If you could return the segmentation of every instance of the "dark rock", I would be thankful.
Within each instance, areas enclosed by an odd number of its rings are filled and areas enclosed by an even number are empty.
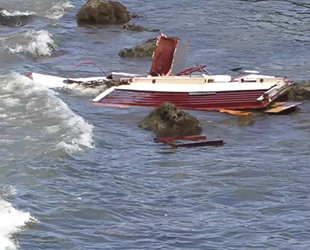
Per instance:
[[[310,81],[305,81],[298,83],[294,86],[292,88],[288,93],[288,95],[287,93],[288,99],[300,101],[301,100],[310,100]]]
[[[137,47],[131,48],[126,48],[120,51],[119,54],[120,57],[147,57],[151,58],[155,49],[157,40],[157,36],[156,38],[152,38],[148,40],[142,44],[135,46]]]
[[[80,25],[105,25],[118,24],[122,24],[126,23],[130,21],[130,16],[125,6],[120,3],[115,1],[95,0],[88,0],[81,8],[76,16],[77,24]]]
[[[157,29],[151,29],[138,25],[132,23],[128,23],[124,25],[123,24],[123,29],[131,31],[136,31],[140,32],[143,31],[158,32],[161,30]]]
[[[202,128],[200,122],[196,118],[189,114],[176,108],[176,106],[167,102],[163,102],[160,106],[156,108],[146,117],[142,120],[138,126],[144,129],[149,130],[155,132],[159,136],[174,136],[193,135],[197,135],[202,132]]]
[[[17,27],[25,25],[32,21],[35,17],[35,15],[15,15],[13,16],[5,15],[3,12],[4,9],[0,8],[0,25],[12,27]]]

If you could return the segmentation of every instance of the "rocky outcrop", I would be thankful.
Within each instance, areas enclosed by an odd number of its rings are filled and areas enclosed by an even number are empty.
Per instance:
[[[103,25],[120,24],[124,24],[130,21],[130,16],[125,6],[120,3],[115,1],[95,0],[88,0],[81,8],[76,16],[77,24],[80,25]]]
[[[176,108],[176,106],[167,102],[163,102],[160,106],[156,108],[146,117],[142,120],[138,126],[144,129],[149,130],[155,132],[159,136],[174,136],[193,135],[197,135],[202,132],[202,128],[200,122],[196,118],[189,114]]]
[[[152,38],[148,40],[142,44],[135,46],[137,47],[131,48],[126,48],[120,51],[118,55],[121,57],[147,57],[151,58],[155,49],[157,40],[157,36],[156,38]]]
[[[17,27],[25,25],[30,22],[34,19],[35,15],[22,15],[24,14],[18,15],[6,15],[4,12],[5,10],[1,8],[0,9],[0,25],[12,27]]]
[[[161,30],[157,29],[151,29],[138,25],[132,23],[128,23],[124,25],[123,24],[123,29],[131,31],[135,31],[140,32],[145,31],[154,32],[158,32]]]
[[[300,101],[301,100],[310,100],[310,81],[304,81],[298,83],[294,86],[292,88],[289,92],[287,96],[288,96],[288,99]]]

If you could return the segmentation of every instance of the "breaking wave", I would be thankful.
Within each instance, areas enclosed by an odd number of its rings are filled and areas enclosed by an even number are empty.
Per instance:
[[[57,49],[57,45],[53,39],[53,35],[51,34],[47,31],[43,30],[38,31],[30,30],[32,31],[28,31],[22,35],[28,43],[24,45],[19,44],[14,46],[7,46],[7,49],[12,53],[17,53],[26,52],[30,53],[34,56],[38,57],[43,56],[50,56],[55,49]]]
[[[6,16],[25,16],[36,15],[36,13],[31,11],[23,11],[25,12],[17,11],[2,10],[0,11],[1,13],[2,14]]]
[[[80,116],[74,113],[62,100],[57,97],[55,92],[43,86],[35,84],[27,77],[16,73],[12,73],[6,76],[0,76],[0,82],[2,86],[0,90],[0,107],[4,107],[0,112],[3,118],[1,122],[8,124],[9,131],[4,135],[0,135],[0,140],[4,146],[2,154],[9,156],[22,158],[23,156],[32,157],[36,157],[56,151],[72,154],[85,149],[94,147],[93,132],[93,126],[87,122]],[[30,146],[26,149],[19,146],[26,142]],[[15,133],[14,138],[6,137]]]
[[[0,188],[0,250],[14,250],[18,248],[18,241],[14,240],[13,235],[21,231],[23,227],[27,225],[27,223],[33,223],[37,222],[36,218],[32,217],[29,212],[24,212],[17,209],[12,206],[13,205],[3,198],[13,197],[16,193],[16,188],[9,186],[11,187],[6,188],[2,190]]]
[[[53,3],[52,7],[45,11],[45,13],[37,13],[33,11],[28,11],[8,10],[0,10],[1,14],[7,16],[33,16],[44,17],[50,19],[54,19],[54,20],[62,18],[66,12],[66,10],[70,8],[74,8],[74,6],[69,2],[71,1],[67,1],[63,2]]]
[[[63,17],[66,12],[66,9],[70,8],[74,8],[74,6],[68,1],[64,2],[54,4],[52,8],[48,10],[46,16],[44,17],[51,19],[59,19]]]

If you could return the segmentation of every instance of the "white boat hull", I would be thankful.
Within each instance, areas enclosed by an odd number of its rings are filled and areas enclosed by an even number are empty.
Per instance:
[[[48,88],[53,89],[63,89],[75,91],[79,92],[86,95],[96,95],[100,92],[106,89],[106,84],[104,83],[110,80],[105,77],[97,77],[75,78],[70,78],[70,79],[58,76],[48,75],[33,72],[25,74],[36,84],[42,85]],[[112,76],[113,80],[117,80],[126,77],[130,77],[128,78],[134,77],[139,75],[135,74],[132,74],[120,72],[112,72]],[[98,84],[86,84],[90,82],[98,82]],[[102,84],[99,83],[102,82]]]

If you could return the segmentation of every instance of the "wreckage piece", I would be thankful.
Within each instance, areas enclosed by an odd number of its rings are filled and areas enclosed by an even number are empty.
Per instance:
[[[110,75],[106,76],[91,77],[81,78],[62,77],[31,72],[24,74],[36,84],[42,85],[48,88],[53,89],[61,89],[72,90],[80,92],[84,94],[89,94],[95,96],[102,92],[104,90],[111,87],[116,86],[123,84],[126,84],[127,81],[121,82],[122,77],[123,78],[139,76],[135,74],[131,74],[120,72],[112,72]]]
[[[149,74],[151,76],[159,76],[174,75],[179,73],[185,69],[186,63],[186,59],[189,48],[189,42],[183,42],[176,38],[168,37],[162,34],[158,37],[155,49],[153,55],[153,62]]]
[[[46,75],[38,73],[30,73],[26,73],[26,76],[32,80],[36,84],[42,85],[48,88],[53,89],[59,89],[72,90],[80,92],[84,94],[91,95],[93,96],[108,88],[110,86],[106,85],[111,81],[105,77],[98,77],[76,78],[67,78],[49,75]]]
[[[263,110],[264,113],[271,114],[282,114],[291,113],[295,111],[299,106],[303,104],[303,102],[273,102],[267,107]],[[248,110],[233,110],[223,109],[219,111],[222,113],[227,113],[232,115],[243,116],[247,116],[252,114],[252,112]]]
[[[246,111],[254,109],[260,111],[268,110],[273,102],[279,101],[292,88],[293,83],[285,77],[279,77],[266,75],[262,75],[257,72],[251,71],[244,71],[236,77],[229,75],[213,75],[205,69],[205,65],[197,66],[185,69],[186,63],[186,58],[189,48],[189,42],[183,42],[177,38],[168,37],[162,33],[158,38],[156,47],[154,52],[152,65],[148,75],[142,75],[117,72],[112,72],[109,76],[100,77],[78,78],[65,78],[35,73],[31,73],[25,74],[35,82],[44,85],[50,88],[60,88],[73,89],[84,93],[89,92],[96,96],[90,100],[93,104],[118,107],[142,106],[147,107],[155,107],[164,102],[169,102],[175,104],[178,108],[200,110],[231,110],[242,110]],[[277,113],[277,110],[282,113],[285,109],[289,111],[302,104],[286,102],[281,109],[280,108],[274,109],[268,113]],[[111,84],[98,84],[100,80],[111,82]],[[242,68],[230,69],[233,71],[238,71]],[[120,80],[120,84],[114,84],[116,80]],[[200,72],[199,76],[194,73]]]
[[[203,135],[197,135],[195,136],[185,136],[165,137],[158,137],[154,138],[154,142],[160,143],[158,142],[160,142],[171,146],[176,148],[181,147],[188,147],[186,148],[194,147],[213,146],[217,147],[222,146],[226,143],[222,140],[207,140],[207,137]],[[183,141],[195,141],[193,142],[181,142]]]
[[[303,102],[274,102],[265,110],[264,111],[265,113],[272,114],[280,114],[294,111],[299,106],[303,104]]]
[[[92,103],[111,106],[136,106],[155,107],[164,102],[169,102],[175,104],[178,108],[200,110],[249,110],[253,109],[264,110],[272,103],[288,93],[292,86],[292,82],[284,77],[280,77],[265,75],[261,75],[256,72],[247,72],[234,78],[229,75],[211,75],[204,69],[204,65],[190,68],[184,70],[186,63],[186,57],[189,47],[189,42],[183,42],[176,38],[168,37],[162,33],[158,38],[157,45],[153,57],[153,62],[148,76],[139,76],[122,79],[130,84],[123,85],[107,89],[91,100]],[[202,74],[191,74],[198,71]],[[291,105],[300,105],[296,103]]]
[[[178,108],[200,110],[221,110],[225,109],[232,110],[255,109],[265,109],[273,102],[288,92],[291,87],[290,83],[283,77],[278,77],[266,78],[263,76],[252,76],[256,82],[251,82],[239,77],[238,81],[233,80],[227,81],[230,76],[217,76],[204,75],[200,76],[179,76],[147,77],[135,77],[128,80],[129,84],[113,87],[104,91],[90,101],[102,105],[117,106],[121,105],[132,106],[136,106],[155,107],[164,102],[169,102],[175,104]],[[292,105],[299,105],[299,103],[295,103]]]

